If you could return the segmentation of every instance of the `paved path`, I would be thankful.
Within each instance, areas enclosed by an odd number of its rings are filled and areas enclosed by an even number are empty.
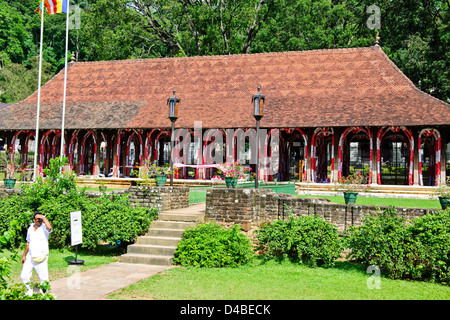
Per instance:
[[[145,279],[153,275],[167,270],[171,266],[161,266],[123,263],[119,262],[115,262],[103,266],[80,273],[76,272],[77,266],[71,266],[69,270],[73,272],[71,276],[67,278],[63,278],[50,282],[51,289],[51,293],[55,295],[56,300],[94,300],[105,299],[106,295]]]
[[[68,272],[72,274],[70,277],[58,279],[50,282],[51,289],[51,293],[55,295],[56,300],[103,300],[109,294],[154,275],[163,272],[172,266],[134,264],[118,262],[113,263],[83,272],[77,272],[78,266],[68,266]],[[189,212],[199,212],[205,210],[205,203],[194,205],[187,208],[165,211],[166,212],[180,213]]]

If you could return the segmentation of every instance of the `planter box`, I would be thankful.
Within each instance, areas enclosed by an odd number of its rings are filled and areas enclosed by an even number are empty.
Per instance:
[[[6,189],[13,189],[15,185],[16,181],[16,179],[4,179],[4,185]]]

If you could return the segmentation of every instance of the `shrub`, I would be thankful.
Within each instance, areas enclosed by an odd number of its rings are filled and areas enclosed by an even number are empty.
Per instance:
[[[344,235],[345,246],[351,250],[349,257],[368,265],[378,265],[387,277],[395,279],[406,279],[425,280],[449,283],[450,247],[450,214],[449,210],[414,219],[408,225],[403,218],[399,217],[393,208],[387,208],[379,215],[371,215],[364,219],[362,226],[350,228]]]
[[[182,239],[179,243],[175,252],[173,262],[180,265],[186,266],[209,267],[235,267],[247,263],[251,258],[253,254],[251,242],[240,230],[239,225],[235,225],[231,228],[227,229],[214,222],[211,222],[187,229],[183,234]]]
[[[413,239],[415,246],[415,250],[419,253],[414,261],[412,279],[420,279],[450,284],[450,208],[445,211],[441,211],[435,214],[429,214],[414,220],[414,223],[408,226],[408,231]]]
[[[38,208],[40,211],[46,214],[53,227],[53,231],[49,240],[51,245],[55,247],[62,247],[70,245],[70,212],[77,211],[82,211],[82,216],[83,240],[82,247],[92,249],[96,247],[101,243],[107,243],[112,244],[119,240],[122,242],[132,242],[145,231],[148,229],[152,221],[157,218],[158,210],[155,208],[132,207],[127,194],[121,195],[107,195],[103,194],[101,198],[96,199],[92,199],[82,194],[74,193],[68,193],[55,198],[51,198]]]
[[[330,223],[319,217],[311,216],[303,216],[295,218],[291,215],[288,221],[278,220],[264,226],[257,232],[258,248],[267,258],[288,258],[305,264],[312,267],[321,266],[327,267],[334,265],[334,260],[339,257],[340,249],[339,236],[336,227]]]
[[[83,228],[87,227],[87,235],[90,242],[86,241],[85,247],[95,247],[100,241],[112,244],[119,240],[122,242],[134,242],[138,236],[147,231],[153,220],[157,219],[158,209],[153,207],[133,207],[130,202],[128,194],[120,195],[107,195],[103,194],[101,198],[96,200],[94,204],[95,208],[85,209],[85,223],[82,218]]]
[[[349,257],[366,264],[379,266],[382,269],[388,270],[389,275],[394,278],[401,277],[408,269],[406,258],[411,255],[411,244],[408,240],[408,237],[404,219],[398,216],[396,212],[393,208],[385,209],[380,215],[370,215],[362,220],[363,225],[356,227],[352,227],[344,233],[345,244],[351,251]]]
[[[123,242],[132,242],[148,228],[153,220],[157,217],[158,212],[156,208],[132,207],[127,195],[103,195],[98,199],[88,197],[84,190],[78,191],[75,186],[75,176],[68,172],[60,172],[60,167],[66,163],[68,159],[64,158],[62,162],[58,159],[51,159],[49,169],[45,169],[46,177],[37,179],[37,181],[29,185],[23,185],[21,196],[13,196],[0,200],[0,233],[7,231],[10,221],[16,220],[23,221],[21,229],[11,241],[11,245],[16,245],[25,238],[27,228],[32,220],[33,212],[38,211],[44,213],[52,224],[53,231],[49,239],[50,245],[54,247],[62,247],[70,245],[70,212],[77,211],[82,211],[83,242],[81,246],[87,248],[94,248],[102,242],[113,243],[119,240]]]
[[[76,176],[73,172],[63,171],[60,169],[68,163],[68,159],[63,157],[62,161],[59,157],[54,159],[50,159],[48,168],[44,169],[45,178],[40,176],[38,176],[35,182],[31,184],[26,184],[21,186],[23,200],[26,207],[35,212],[43,203],[52,198],[60,196],[64,194],[76,191]]]
[[[26,231],[29,226],[29,223],[32,221],[33,213],[30,209],[23,205],[22,197],[16,196],[12,196],[0,200],[0,235],[10,230],[11,222],[16,221],[21,224],[20,226],[6,246],[11,247],[17,247],[24,238],[25,240]]]

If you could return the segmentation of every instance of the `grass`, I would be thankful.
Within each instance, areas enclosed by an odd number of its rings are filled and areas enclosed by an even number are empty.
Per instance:
[[[89,270],[113,262],[118,261],[118,257],[122,252],[124,248],[118,248],[107,246],[103,246],[93,252],[79,249],[77,257],[78,260],[84,260],[84,263],[81,267],[81,272]],[[69,264],[68,263],[69,260],[75,259],[75,248],[69,249],[50,249],[48,262],[49,272],[49,277],[51,281],[70,276],[71,274],[68,268]],[[11,264],[11,282],[20,282],[20,274],[22,269],[22,265],[20,261],[24,250],[19,250],[19,258]],[[0,254],[0,257],[10,257],[12,253],[4,249],[4,252]],[[31,280],[35,282],[39,282],[39,278],[34,270]]]
[[[266,262],[256,259],[251,264],[235,268],[212,268],[176,267],[132,285],[108,296],[109,299],[141,300],[146,299],[183,300],[328,300],[450,300],[450,288],[442,285],[422,282],[398,280],[392,280],[382,277],[380,289],[369,289],[367,284],[371,275],[365,272],[365,268],[348,262],[338,262],[336,268],[311,268],[286,261],[281,262],[271,261]]]
[[[335,268],[311,268],[288,261],[277,262],[272,260],[266,261],[256,258],[251,263],[237,268],[213,268],[173,267],[164,273],[158,274],[123,289],[108,296],[109,299],[126,300],[144,300],[148,299],[163,300],[321,300],[450,300],[450,287],[436,284],[415,281],[393,280],[382,277],[380,289],[369,289],[367,284],[371,274],[366,273],[366,268],[350,262],[338,261]],[[85,261],[80,271],[86,271],[118,260],[117,256],[123,253],[124,248],[103,247],[92,253],[80,250],[77,258]],[[49,273],[51,281],[71,275],[68,265],[68,260],[76,258],[73,250],[65,249],[51,249],[49,259]],[[12,264],[11,272],[12,282],[20,282],[21,267],[20,259]],[[37,276],[33,270],[33,281],[38,282]],[[9,254],[6,250],[2,256]]]
[[[429,199],[421,199],[399,198],[392,198],[370,197],[361,197],[359,196],[356,201],[356,205],[363,205],[384,206],[407,207],[420,208],[437,209],[441,209],[439,200]],[[344,204],[345,202],[343,196],[336,196],[314,195],[296,195],[296,197],[305,197],[324,198],[328,199],[333,203],[339,203]]]

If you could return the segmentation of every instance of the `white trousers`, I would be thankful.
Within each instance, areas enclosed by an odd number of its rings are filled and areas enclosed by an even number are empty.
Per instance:
[[[39,263],[36,263],[32,260],[31,255],[27,254],[26,256],[26,260],[23,265],[22,271],[20,276],[22,283],[26,284],[27,290],[27,295],[32,295],[33,289],[27,284],[31,279],[33,268],[35,269],[38,276],[41,284],[45,281],[49,281],[48,268],[48,257],[43,261]]]

